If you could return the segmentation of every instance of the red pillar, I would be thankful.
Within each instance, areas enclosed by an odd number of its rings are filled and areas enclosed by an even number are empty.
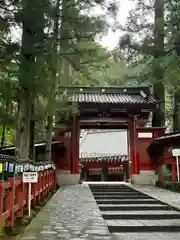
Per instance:
[[[68,170],[72,169],[71,168],[71,132],[68,131],[66,134],[66,150],[67,148],[66,152],[65,156],[66,154],[67,169]]]
[[[137,141],[138,140],[137,137],[136,122],[137,122],[136,116],[133,116],[132,121],[131,119],[130,130],[129,128],[130,132],[130,149],[131,165],[131,174],[138,174],[139,172],[138,162],[138,158]]]
[[[176,181],[177,179],[177,169],[176,164],[172,164],[172,181]]]
[[[75,172],[75,164],[74,166],[75,161],[76,147],[76,125],[75,118],[74,116],[72,121],[71,136],[71,173],[74,174]]]
[[[79,119],[76,118],[76,152],[75,167],[75,173],[78,174],[79,174],[79,147],[80,133],[80,123]]]
[[[73,117],[72,127],[71,136],[71,173],[74,174],[79,174],[79,139],[80,131],[79,120],[75,117]]]
[[[132,163],[133,165],[132,160],[132,155],[133,149],[132,148],[131,133],[131,125],[129,122],[128,135],[128,144],[129,150],[128,148],[129,154],[129,158],[130,156],[129,163],[129,178],[131,174],[132,176]]]

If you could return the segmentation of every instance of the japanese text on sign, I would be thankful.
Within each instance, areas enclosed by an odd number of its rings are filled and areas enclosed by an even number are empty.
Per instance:
[[[23,172],[23,183],[37,183],[38,181],[38,173],[36,172]]]
[[[173,149],[172,152],[173,156],[175,157],[180,156],[180,149]]]

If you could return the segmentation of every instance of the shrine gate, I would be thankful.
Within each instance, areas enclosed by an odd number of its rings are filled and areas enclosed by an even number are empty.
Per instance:
[[[128,155],[129,179],[132,183],[141,184],[154,184],[157,179],[156,171],[156,167],[154,163],[150,158],[147,152],[147,148],[154,138],[164,134],[164,128],[150,128],[146,127],[150,113],[153,112],[159,102],[152,96],[148,87],[135,88],[105,87],[74,87],[64,87],[60,88],[60,94],[63,100],[68,102],[68,105],[78,109],[78,113],[74,114],[69,121],[61,120],[57,121],[56,130],[56,140],[64,142],[66,150],[63,154],[57,151],[53,153],[53,158],[57,168],[57,176],[59,184],[73,184],[79,182],[80,176],[79,149],[80,129],[127,129],[128,133],[128,139],[129,153]],[[122,158],[119,164],[122,164],[123,160]],[[64,126],[62,130],[62,125]]]

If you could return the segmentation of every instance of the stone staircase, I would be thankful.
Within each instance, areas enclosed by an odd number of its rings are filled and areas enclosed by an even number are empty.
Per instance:
[[[93,185],[89,185],[91,190],[98,205],[102,215],[108,226],[109,231],[117,237],[116,239],[132,239],[167,239],[167,234],[170,234],[168,239],[180,239],[180,212],[174,209],[167,204],[153,198],[130,187],[126,185]],[[143,234],[146,234],[144,238],[139,237]],[[137,233],[139,234],[137,237]]]

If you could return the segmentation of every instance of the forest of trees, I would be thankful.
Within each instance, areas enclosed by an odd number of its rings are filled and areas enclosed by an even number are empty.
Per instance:
[[[0,136],[1,146],[14,143],[16,147],[16,156],[21,159],[33,158],[34,154],[33,147],[35,141],[47,140],[47,159],[50,159],[50,150],[56,109],[64,106],[59,97],[58,86],[69,85],[85,85],[89,86],[106,85],[126,86],[153,85],[153,95],[158,99],[164,101],[157,108],[152,118],[152,126],[167,126],[171,130],[180,130],[180,89],[179,85],[180,71],[180,7],[179,0],[136,0],[136,7],[130,11],[125,26],[118,23],[114,26],[124,32],[117,46],[113,51],[108,51],[97,42],[97,37],[104,35],[109,27],[107,17],[113,18],[115,23],[118,12],[118,6],[115,1],[93,0],[2,0],[0,4]],[[104,13],[97,16],[88,13],[97,7],[101,7]],[[15,40],[12,33],[15,32],[21,36],[19,41]],[[69,116],[73,109],[68,109]]]

